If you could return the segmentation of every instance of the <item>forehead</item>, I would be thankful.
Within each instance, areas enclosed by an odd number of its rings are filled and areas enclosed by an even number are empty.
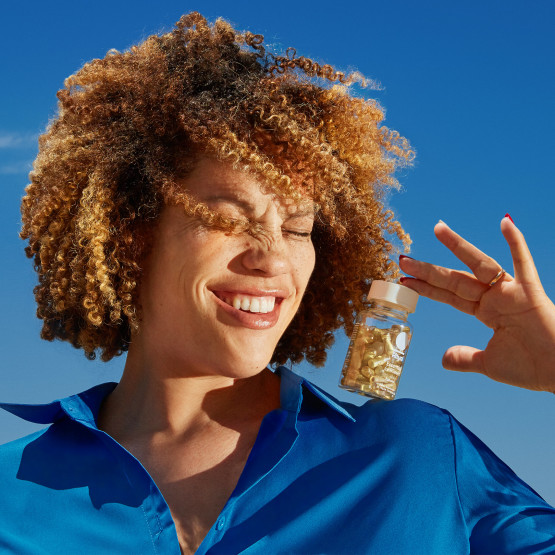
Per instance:
[[[192,172],[181,182],[184,188],[193,196],[202,202],[211,202],[233,200],[253,206],[270,202],[278,204],[288,213],[306,212],[313,213],[315,204],[308,198],[299,201],[294,199],[279,196],[258,176],[251,172],[235,169],[231,165],[209,158],[202,158],[196,165]]]

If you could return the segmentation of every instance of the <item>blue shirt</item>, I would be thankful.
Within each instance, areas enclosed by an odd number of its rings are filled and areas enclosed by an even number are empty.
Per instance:
[[[555,511],[471,433],[445,411],[425,403],[412,400],[370,402],[361,407],[340,403],[288,370],[281,367],[281,408],[267,414],[236,488],[198,550],[198,554],[397,554],[424,555],[445,554],[555,553]],[[95,425],[95,419],[102,401],[116,386],[112,382],[46,405],[1,405],[4,409],[30,421],[52,425],[42,431],[0,447],[0,553],[24,555],[181,554],[170,510],[156,485],[139,461]]]

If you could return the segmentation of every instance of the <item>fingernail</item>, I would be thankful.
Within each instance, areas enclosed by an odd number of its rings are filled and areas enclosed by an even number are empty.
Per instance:
[[[407,277],[403,277],[405,276],[401,277],[400,276],[399,281],[402,283],[406,282],[409,278]]]
[[[514,221],[508,212],[507,214],[506,212],[505,217],[509,218],[512,223],[514,224]]]
[[[413,258],[405,255],[399,255],[399,259],[400,261],[404,259],[408,259],[413,260]]]

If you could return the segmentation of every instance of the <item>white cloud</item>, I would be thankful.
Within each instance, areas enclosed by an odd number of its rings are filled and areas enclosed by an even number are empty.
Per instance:
[[[14,133],[4,132],[0,131],[0,149],[7,148],[21,148],[31,146],[36,144],[38,138],[38,134],[28,133]]]

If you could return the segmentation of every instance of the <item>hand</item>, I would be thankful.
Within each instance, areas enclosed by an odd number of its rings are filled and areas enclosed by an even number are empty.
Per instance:
[[[502,269],[498,263],[454,232],[443,221],[435,225],[434,232],[436,237],[460,259],[472,272],[453,270],[402,256],[400,260],[401,270],[414,277],[401,278],[402,284],[429,298],[448,304],[461,311],[472,315],[493,330],[493,335],[486,348],[481,350],[467,346],[453,346],[444,353],[442,364],[446,369],[482,373],[495,380],[528,389],[555,392],[555,307],[544,291],[523,235],[508,216],[501,221],[501,230],[510,248],[514,270],[514,278],[505,272],[494,285],[488,285]]]

